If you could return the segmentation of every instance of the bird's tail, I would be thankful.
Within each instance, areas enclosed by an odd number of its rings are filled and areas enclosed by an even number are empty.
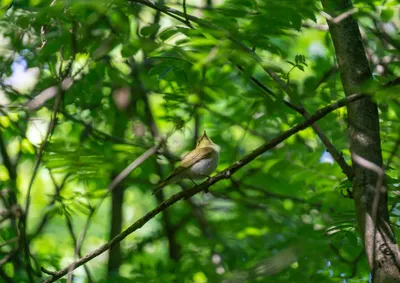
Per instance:
[[[157,193],[166,186],[177,182],[181,180],[182,179],[182,175],[180,174],[176,174],[175,171],[171,173],[164,181],[160,182],[157,186],[153,191],[153,195]]]

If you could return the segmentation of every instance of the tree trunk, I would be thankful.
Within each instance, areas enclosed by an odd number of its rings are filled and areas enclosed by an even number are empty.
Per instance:
[[[384,183],[383,176],[378,174],[376,169],[372,170],[371,163],[383,169],[380,141],[379,118],[377,104],[367,97],[348,105],[348,131],[354,171],[353,188],[353,194],[359,230],[361,234],[372,275],[373,282],[400,282],[399,259],[399,252],[395,236],[390,226],[387,204],[387,193]],[[329,29],[334,44],[343,86],[347,96],[360,91],[360,87],[363,83],[372,78],[371,72],[362,42],[358,24],[351,15],[337,23],[328,20]],[[325,11],[333,17],[340,15],[352,8],[351,0],[322,0]],[[362,158],[357,159],[357,155]]]
[[[125,186],[122,184],[120,184],[113,189],[111,196],[111,209],[110,230],[110,234],[109,239],[112,239],[120,233],[121,233],[123,221],[123,210],[124,196]],[[122,258],[121,254],[120,243],[118,243],[109,250],[108,270],[108,279],[112,278],[119,275],[119,268],[122,262]],[[119,137],[123,138],[127,126],[128,118],[125,111],[121,111],[115,110],[116,115],[114,124],[113,135]],[[112,172],[111,179],[112,180],[120,173],[118,170]]]

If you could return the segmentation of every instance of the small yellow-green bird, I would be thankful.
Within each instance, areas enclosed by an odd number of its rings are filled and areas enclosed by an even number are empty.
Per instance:
[[[178,167],[173,170],[173,171],[165,180],[158,184],[157,188],[154,190],[153,195],[159,191],[166,186],[170,184],[178,182],[183,179],[188,178],[192,180],[195,179],[202,179],[207,177],[214,172],[217,167],[218,163],[219,155],[219,146],[212,142],[212,141],[207,135],[205,130],[203,134],[197,141],[196,148],[187,154],[180,163]]]

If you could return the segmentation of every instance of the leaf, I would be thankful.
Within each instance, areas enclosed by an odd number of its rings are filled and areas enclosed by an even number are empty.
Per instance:
[[[112,9],[108,14],[108,18],[111,26],[118,32],[123,36],[128,37],[130,33],[130,21],[128,17],[122,12],[116,9]]]
[[[386,8],[381,11],[380,18],[381,18],[383,22],[390,22],[391,18],[392,19],[394,15],[394,10],[391,8]]]
[[[140,49],[140,45],[136,43],[128,43],[130,44],[125,44],[122,48],[121,52],[121,56],[125,58],[128,58],[135,55],[139,50]]]
[[[155,23],[148,26],[144,26],[146,27],[141,28],[140,32],[142,36],[149,36],[154,34],[159,30],[160,26],[158,23]]]
[[[169,39],[173,36],[179,33],[179,31],[173,27],[172,28],[168,28],[162,31],[158,36],[158,38],[159,38],[163,41],[165,41]]]

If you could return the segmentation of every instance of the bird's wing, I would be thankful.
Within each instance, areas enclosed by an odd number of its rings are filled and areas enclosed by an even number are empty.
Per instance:
[[[195,151],[192,151],[185,155],[183,159],[178,166],[173,171],[165,180],[158,184],[157,188],[153,191],[153,195],[154,194],[156,193],[169,184],[169,180],[181,173],[192,166],[197,162],[205,158],[211,157],[214,153],[215,155],[215,150],[211,147],[201,147],[203,148],[199,148]]]
[[[205,158],[211,157],[214,154],[215,150],[211,147],[202,147],[192,151],[185,155],[183,159],[180,163],[167,178],[166,180],[170,179],[178,174],[194,165],[197,162]]]

